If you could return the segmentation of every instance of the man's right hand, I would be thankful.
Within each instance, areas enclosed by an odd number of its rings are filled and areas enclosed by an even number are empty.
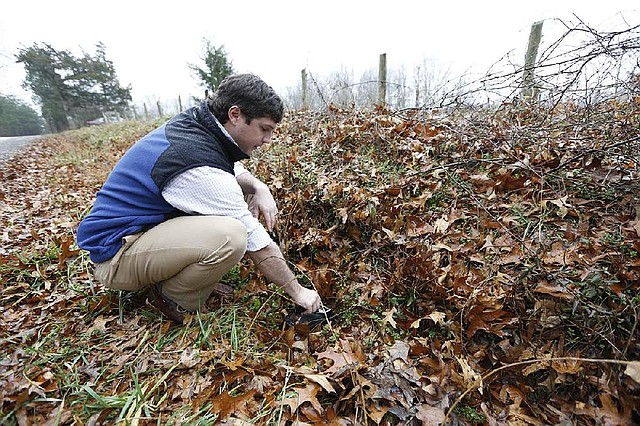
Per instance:
[[[306,313],[312,313],[318,310],[322,304],[319,294],[314,290],[308,289],[300,285],[294,274],[288,266],[278,246],[272,241],[269,245],[262,249],[254,252],[246,252],[259,270],[263,273],[268,280],[279,286],[292,298],[295,303],[304,308]]]
[[[322,302],[320,297],[318,293],[314,290],[308,289],[303,287],[297,283],[292,283],[291,285],[284,288],[284,289],[294,301],[297,304],[305,309],[305,313],[311,313],[315,312],[322,306]],[[296,289],[294,290],[290,290],[290,286]]]

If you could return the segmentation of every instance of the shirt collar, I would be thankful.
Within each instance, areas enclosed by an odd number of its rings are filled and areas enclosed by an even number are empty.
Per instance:
[[[225,147],[225,148],[234,162],[243,159],[250,158],[247,154],[243,152],[237,143],[223,126],[211,112],[208,107],[207,102],[203,101],[199,107],[195,107],[193,112],[194,114],[194,118],[216,135],[216,137],[226,140]]]
[[[212,115],[214,120],[217,125],[226,137],[230,140],[237,146],[238,146],[237,142],[236,142],[226,129],[212,113]]]

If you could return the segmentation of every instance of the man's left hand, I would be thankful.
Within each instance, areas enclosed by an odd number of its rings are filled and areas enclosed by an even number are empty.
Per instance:
[[[252,214],[257,218],[263,217],[266,228],[271,232],[276,223],[278,211],[275,201],[267,185],[259,183],[256,188],[253,197],[251,209]]]

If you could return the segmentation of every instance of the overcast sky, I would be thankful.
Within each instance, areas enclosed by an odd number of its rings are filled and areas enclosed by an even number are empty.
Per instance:
[[[105,44],[107,57],[113,62],[122,86],[132,85],[134,101],[142,102],[202,96],[202,92],[188,67],[189,62],[198,64],[204,49],[202,39],[206,38],[217,46],[223,45],[237,71],[258,74],[280,92],[297,85],[303,67],[321,78],[341,69],[352,73],[357,81],[365,70],[376,69],[379,55],[386,52],[389,67],[411,69],[427,60],[457,72],[474,71],[480,73],[510,51],[516,59],[523,57],[531,24],[542,19],[560,18],[576,21],[575,14],[596,29],[608,30],[624,16],[629,26],[640,24],[640,15],[637,0],[573,1],[552,0],[522,1],[418,1],[396,0],[387,2],[338,0],[309,1],[243,0],[238,1],[190,0],[167,2],[135,0],[83,1],[61,0],[4,1],[0,15],[0,93],[29,98],[20,87],[24,74],[21,64],[14,64],[14,56],[20,47],[28,47],[37,42],[48,42],[54,49],[93,53],[98,42]],[[558,22],[546,21],[543,28],[543,40],[550,40],[561,31]]]

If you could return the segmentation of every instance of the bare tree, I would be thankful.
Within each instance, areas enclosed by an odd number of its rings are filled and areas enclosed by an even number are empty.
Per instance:
[[[335,105],[342,107],[353,107],[355,104],[355,96],[353,88],[353,73],[349,71],[343,66],[337,71],[331,74],[327,80],[326,89],[331,93],[330,102]]]
[[[403,64],[390,64],[386,85],[388,103],[391,108],[401,109],[410,107],[431,109],[436,108],[452,109],[459,105],[495,108],[520,101],[524,86],[529,85],[539,99],[539,107],[553,108],[563,102],[569,101],[584,105],[596,105],[608,100],[637,94],[640,71],[640,25],[627,26],[621,30],[598,31],[577,17],[570,21],[557,19],[545,23],[545,30],[560,27],[562,34],[556,39],[541,45],[534,61],[523,63],[523,57],[515,58],[511,51],[497,61],[482,75],[476,77],[468,75],[454,76],[450,69],[443,67],[431,60],[424,59],[409,74]],[[321,111],[332,103],[343,107],[354,106],[360,108],[370,107],[376,104],[379,82],[378,77],[373,68],[365,71],[356,82],[352,73],[343,68],[327,77],[318,76],[309,71],[309,108]],[[290,106],[299,107],[300,88],[289,92]],[[528,81],[523,78],[525,69]]]

